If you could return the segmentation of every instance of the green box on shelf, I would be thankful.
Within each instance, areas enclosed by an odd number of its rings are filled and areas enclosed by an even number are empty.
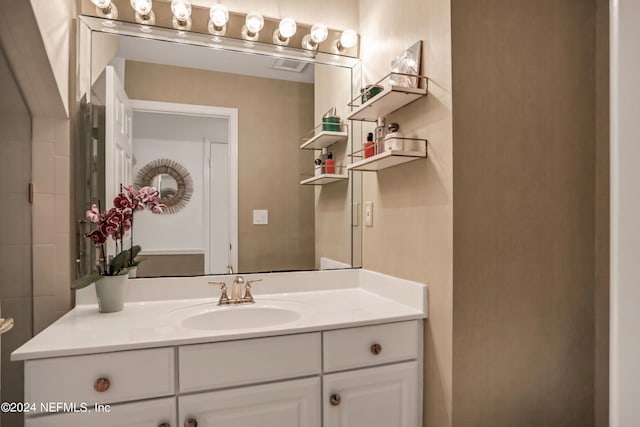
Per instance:
[[[331,116],[327,117],[323,117],[322,130],[324,131],[328,131],[339,132],[341,129],[340,121],[340,117],[334,116]]]

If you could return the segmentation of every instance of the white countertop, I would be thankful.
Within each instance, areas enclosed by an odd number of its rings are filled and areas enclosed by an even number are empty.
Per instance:
[[[139,289],[132,293],[134,302],[126,302],[124,311],[107,314],[99,313],[95,303],[80,304],[11,354],[11,360],[22,360],[178,345],[183,345],[308,332],[427,318],[427,301],[425,285],[363,270],[346,270],[342,272],[312,272],[264,274],[255,276],[276,284],[263,286],[260,292],[258,283],[253,290],[256,303],[250,307],[288,305],[301,307],[299,319],[278,325],[248,329],[234,329],[229,324],[223,329],[199,330],[184,327],[181,322],[184,318],[185,307],[216,308],[218,292],[206,286],[206,281],[219,279],[214,277],[179,279],[141,279]],[[169,299],[170,292],[161,290],[162,286],[175,286],[171,281],[180,280],[183,292],[195,297],[200,289],[207,297],[181,299]],[[157,286],[162,299],[144,300],[143,294],[148,293]],[[244,310],[243,305],[221,307],[226,310]]]

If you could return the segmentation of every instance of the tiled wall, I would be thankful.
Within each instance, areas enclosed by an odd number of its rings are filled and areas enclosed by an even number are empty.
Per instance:
[[[34,332],[36,334],[70,309],[71,294],[69,286],[71,279],[71,240],[75,230],[71,230],[70,205],[70,168],[69,121],[63,119],[33,118],[32,158],[34,187],[33,206],[33,310]]]
[[[28,199],[28,185],[31,173],[31,149],[30,145],[31,129],[31,119],[26,109],[22,112],[0,112],[0,183],[0,199],[3,207],[0,216],[0,258],[2,262],[0,269],[0,293],[2,316],[14,318],[15,324],[14,328],[2,336],[2,390],[1,401],[23,401],[22,363],[9,362],[10,353],[32,336],[31,246],[31,210]],[[2,426],[20,425],[22,417],[18,414],[2,414]]]

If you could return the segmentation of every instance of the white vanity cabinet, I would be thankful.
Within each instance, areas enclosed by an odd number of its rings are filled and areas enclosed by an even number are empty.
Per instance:
[[[324,427],[414,427],[419,425],[421,418],[421,397],[419,377],[422,371],[417,361],[421,353],[422,329],[417,321],[411,321],[323,332],[323,354],[324,366],[323,387],[323,403]]]
[[[413,361],[372,368],[348,371],[334,374],[325,375],[323,379],[323,399],[324,427],[415,427],[419,425],[420,407],[418,388],[418,374],[417,363]]]
[[[211,392],[179,397],[180,426],[189,427],[321,427],[321,414],[319,406],[320,396],[320,377],[313,377],[297,380],[287,381]]]
[[[95,427],[414,427],[421,425],[422,320],[399,322],[334,330],[159,348],[34,360],[25,363],[26,401],[88,402],[92,413],[30,415],[26,417],[26,427],[71,427],[91,425]],[[112,405],[109,412],[97,413],[92,406],[97,402]]]
[[[175,397],[109,406],[109,411],[95,412],[93,404],[89,406],[91,413],[68,413],[25,418],[25,427],[153,427],[175,427],[177,415]]]

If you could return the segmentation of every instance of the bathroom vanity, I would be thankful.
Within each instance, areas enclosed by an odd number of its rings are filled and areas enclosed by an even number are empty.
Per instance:
[[[36,403],[35,412],[26,414],[26,427],[91,426],[280,427],[332,427],[381,426],[416,427],[422,424],[422,355],[423,319],[427,317],[427,286],[364,270],[345,270],[266,274],[244,277],[264,279],[252,289],[256,304],[217,306],[220,291],[207,285],[209,281],[220,281],[225,277],[166,278],[137,280],[132,283],[125,311],[111,314],[99,314],[90,287],[78,294],[78,306],[12,354],[12,360],[25,360],[25,402]],[[179,290],[180,299],[172,299],[172,289]],[[53,406],[41,407],[41,402],[57,403]]]

